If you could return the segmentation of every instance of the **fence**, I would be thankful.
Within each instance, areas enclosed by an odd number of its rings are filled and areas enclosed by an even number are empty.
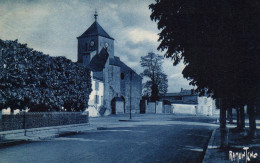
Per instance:
[[[23,129],[38,128],[43,127],[58,126],[75,124],[88,123],[88,112],[87,114],[83,114],[79,112],[29,112],[31,113],[25,112],[27,113],[22,113],[14,115],[2,115],[2,123],[1,128],[2,126],[2,131],[15,130],[19,129]]]

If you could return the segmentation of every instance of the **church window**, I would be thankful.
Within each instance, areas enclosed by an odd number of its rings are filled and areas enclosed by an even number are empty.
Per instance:
[[[101,96],[101,105],[103,105],[103,96]]]
[[[122,73],[120,74],[121,80],[124,80],[124,73]]]
[[[99,104],[99,96],[97,95],[95,95],[95,104]]]
[[[95,82],[95,90],[98,91],[99,89],[99,82]]]

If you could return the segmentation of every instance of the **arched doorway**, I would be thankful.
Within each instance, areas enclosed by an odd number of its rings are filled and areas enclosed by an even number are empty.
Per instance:
[[[116,98],[113,98],[111,101],[111,108],[112,114],[116,114]]]
[[[123,105],[124,109],[123,107],[124,113],[126,113],[125,108],[125,99],[122,95],[121,97],[124,103],[124,107]]]

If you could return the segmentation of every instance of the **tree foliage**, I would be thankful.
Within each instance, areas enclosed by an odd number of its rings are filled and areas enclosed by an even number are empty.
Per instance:
[[[17,109],[24,109],[27,107],[32,111],[60,111],[63,107],[68,111],[80,111],[86,108],[88,104],[89,95],[91,91],[90,71],[79,64],[75,63],[64,57],[52,57],[45,55],[41,52],[35,51],[31,48],[27,48],[27,44],[21,44],[16,41],[6,41],[0,40],[1,67],[0,86],[0,100],[1,109],[10,107],[12,110]]]
[[[147,56],[142,56],[141,59],[140,63],[144,70],[141,74],[142,77],[147,77],[148,79],[144,84],[144,94],[148,94],[152,97],[153,101],[157,100],[160,95],[165,95],[163,94],[167,93],[168,83],[167,75],[163,72],[162,67],[163,60],[163,56],[158,55],[152,52],[151,52],[146,55]]]
[[[260,2],[256,0],[247,1],[245,0],[203,0],[199,1],[189,0],[155,0],[157,1],[149,6],[152,11],[151,19],[158,22],[158,27],[161,31],[159,35],[160,46],[157,48],[165,52],[165,56],[173,59],[175,66],[183,59],[185,64],[183,72],[184,77],[190,80],[190,85],[196,85],[199,92],[204,95],[205,90],[215,98],[221,99],[221,107],[225,109],[233,107],[248,106],[251,128],[255,128],[254,117],[254,105],[259,107],[260,77],[260,58],[259,54],[260,40],[260,25],[259,21],[260,15]],[[222,122],[225,124],[225,111],[222,111],[224,117]]]
[[[161,31],[159,35],[160,46],[157,48],[165,52],[165,56],[173,59],[175,65],[179,63],[182,58],[186,66],[183,71],[184,77],[190,80],[190,84],[197,86],[197,90],[204,94],[205,89],[209,93],[213,93],[213,97],[218,98],[224,98],[228,99],[230,105],[236,102],[245,104],[256,101],[257,95],[259,91],[259,74],[260,70],[259,65],[259,44],[260,32],[259,17],[260,5],[259,1],[248,1],[218,0],[220,1],[208,0],[199,1],[187,0],[180,1],[174,0],[155,0],[157,2],[149,6],[152,11],[151,19],[158,22],[158,27]]]

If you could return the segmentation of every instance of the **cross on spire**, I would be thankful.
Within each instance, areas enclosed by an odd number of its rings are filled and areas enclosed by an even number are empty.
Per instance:
[[[98,15],[96,10],[95,9],[95,14],[94,15],[95,21],[97,21],[97,17]]]

